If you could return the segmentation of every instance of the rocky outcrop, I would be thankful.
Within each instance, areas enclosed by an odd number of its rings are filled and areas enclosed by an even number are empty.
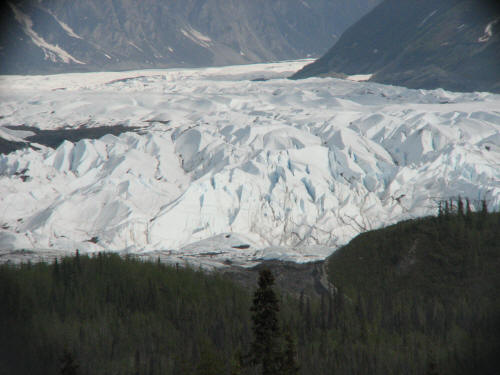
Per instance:
[[[293,78],[304,78],[314,76],[322,76],[372,74],[371,81],[424,89],[443,88],[456,91],[485,91],[500,92],[500,10],[493,2],[485,0],[443,0],[438,2],[430,0],[386,0],[345,32],[337,43],[322,57],[295,74]]]

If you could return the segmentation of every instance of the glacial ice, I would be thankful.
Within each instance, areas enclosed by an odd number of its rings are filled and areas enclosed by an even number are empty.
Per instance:
[[[0,76],[0,137],[7,141],[22,141],[32,133],[5,127],[23,125],[47,129],[124,125],[141,128],[115,136],[110,134],[95,140],[65,141],[56,149],[39,145],[0,156],[0,261],[39,256],[55,256],[73,251],[92,252],[106,250],[137,254],[142,257],[158,257],[171,262],[190,262],[213,266],[232,264],[250,265],[265,259],[283,259],[304,262],[322,259],[361,232],[406,219],[435,214],[438,200],[467,196],[477,207],[484,198],[491,210],[500,208],[500,96],[488,93],[457,93],[440,90],[415,90],[373,83],[329,78],[294,81],[284,79],[309,61],[294,61],[278,63],[199,69],[148,70],[129,72],[87,73],[40,76]]]

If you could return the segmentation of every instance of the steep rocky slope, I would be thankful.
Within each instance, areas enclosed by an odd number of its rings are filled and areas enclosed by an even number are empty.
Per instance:
[[[303,78],[312,76],[372,74],[372,81],[406,86],[412,88],[424,88],[429,89],[441,87],[449,90],[462,91],[479,90],[500,92],[500,9],[492,1],[454,0],[445,0],[437,2],[429,0],[418,1],[410,0],[386,0],[346,31],[338,42],[324,56],[295,74],[293,78]]]
[[[322,55],[344,30],[377,4],[380,0],[357,0],[346,2],[338,0],[275,0],[271,1],[255,0],[175,0],[111,1],[91,0],[78,1],[58,0],[12,0],[1,6],[0,59],[0,73],[14,74],[125,69],[153,67],[225,65],[239,63],[271,61]]]

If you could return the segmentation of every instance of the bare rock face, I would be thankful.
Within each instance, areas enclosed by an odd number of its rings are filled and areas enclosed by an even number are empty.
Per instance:
[[[381,0],[356,0],[347,2],[339,0],[250,0],[147,0],[137,1],[123,0],[111,1],[91,0],[74,1],[66,0],[12,0],[0,6],[1,21],[0,40],[0,74],[53,73],[57,72],[134,69],[139,68],[160,68],[176,66],[208,66],[293,59],[321,55],[335,42],[343,31],[375,6]]]
[[[378,82],[427,89],[441,88],[457,91],[485,91],[500,92],[500,8],[495,2],[487,0],[443,0],[438,2],[429,0],[416,1],[412,0],[386,0],[345,32],[342,37],[324,56],[295,74],[293,78],[304,78],[312,76],[372,74],[371,80]]]

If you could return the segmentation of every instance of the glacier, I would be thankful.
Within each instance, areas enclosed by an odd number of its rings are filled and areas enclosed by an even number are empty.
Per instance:
[[[490,210],[500,209],[500,96],[486,92],[458,93],[441,90],[420,90],[333,78],[314,78],[298,81],[285,79],[311,60],[197,69],[181,69],[63,74],[43,76],[0,76],[0,139],[12,142],[27,142],[32,133],[27,127],[42,129],[78,129],[119,125],[131,127],[129,132],[73,142],[66,140],[54,149],[31,141],[28,147],[0,156],[0,262],[49,258],[76,251],[87,253],[110,251],[173,262],[186,262],[216,267],[232,264],[251,265],[268,258],[304,262],[321,260],[360,233],[402,220],[436,214],[439,201],[458,197],[469,198],[476,207],[485,199]]]

